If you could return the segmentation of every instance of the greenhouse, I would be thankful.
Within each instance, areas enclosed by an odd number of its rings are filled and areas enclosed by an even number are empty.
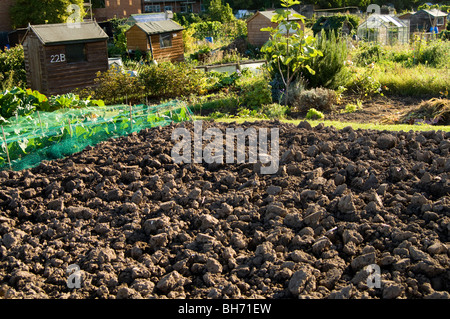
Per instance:
[[[377,14],[372,14],[362,23],[358,27],[357,34],[359,39],[384,45],[406,44],[409,40],[409,27],[406,22],[401,20],[394,16]]]

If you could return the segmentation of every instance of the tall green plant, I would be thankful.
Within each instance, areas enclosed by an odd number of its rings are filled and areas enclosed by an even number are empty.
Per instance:
[[[318,55],[322,55],[322,53],[314,47],[315,38],[311,36],[306,35],[300,23],[296,20],[292,20],[291,17],[299,19],[304,24],[304,16],[297,14],[293,14],[288,8],[301,2],[294,0],[282,0],[281,4],[285,9],[281,9],[275,10],[276,14],[272,17],[271,21],[277,24],[277,28],[267,27],[260,30],[270,32],[271,36],[261,49],[262,52],[266,53],[268,59],[272,64],[272,68],[276,69],[280,73],[286,92],[286,101],[288,100],[289,88],[291,83],[302,68],[306,68],[310,73],[314,74],[315,72],[310,66],[306,64],[308,60]]]
[[[316,71],[315,76],[309,72],[304,67],[302,70],[302,74],[310,87],[323,87],[332,89],[336,89],[340,86],[345,86],[350,77],[349,72],[345,65],[347,58],[348,51],[346,42],[339,36],[337,36],[334,32],[326,33],[323,29],[316,37],[317,45],[317,49],[321,51],[324,55],[318,55],[307,61],[305,65]]]

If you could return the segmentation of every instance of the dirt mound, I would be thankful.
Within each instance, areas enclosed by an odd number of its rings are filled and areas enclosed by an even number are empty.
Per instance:
[[[415,109],[405,114],[402,119],[402,122],[410,124],[423,123],[429,124],[450,125],[450,99],[440,98],[433,98],[427,101],[424,101]]]
[[[335,112],[325,113],[325,120],[336,120],[348,122],[365,123],[394,124],[398,124],[402,123],[402,118],[405,114],[410,113],[417,109],[421,103],[428,100],[426,98],[395,96],[381,96],[377,95],[362,103],[362,109],[354,112],[348,113],[345,112],[345,106],[348,104],[356,104],[358,97],[350,95],[349,96],[345,96]]]
[[[242,123],[243,127],[280,127],[280,170],[276,175],[260,175],[254,164],[174,164],[171,157],[173,126],[152,129],[104,143],[62,160],[43,163],[34,169],[17,172],[0,172],[0,295],[4,298],[280,298],[449,298],[450,284],[449,236],[450,226],[450,157],[450,134],[441,132],[382,132],[318,126],[312,129],[306,121],[297,126],[276,122]],[[81,289],[68,289],[68,266],[77,265],[81,279]],[[377,264],[381,272],[381,287],[369,287],[367,265]],[[203,122],[203,128],[216,127],[223,131],[234,124]],[[192,123],[183,123],[187,128],[192,129]]]

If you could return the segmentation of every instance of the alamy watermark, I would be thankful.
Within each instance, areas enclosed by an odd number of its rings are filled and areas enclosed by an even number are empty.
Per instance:
[[[381,7],[377,4],[371,4],[367,6],[366,12],[368,13],[381,14]]]
[[[381,270],[379,265],[375,264],[371,264],[367,266],[366,266],[365,270],[369,275],[367,278],[367,284],[368,288],[381,288]]]
[[[78,5],[74,4],[70,4],[66,9],[66,12],[71,13],[67,19],[67,26],[70,28],[81,28],[81,23],[83,20],[81,9]]]
[[[76,264],[72,264],[67,267],[67,272],[69,275],[67,281],[67,287],[71,289],[76,288],[81,288],[82,271],[81,271],[79,266]]]
[[[260,170],[260,174],[274,174],[278,172],[279,166],[279,128],[270,128],[270,152],[269,154],[268,128],[257,128],[250,127],[245,130],[241,127],[235,128],[226,128],[225,135],[225,153],[224,150],[224,133],[218,128],[209,128],[203,132],[202,121],[194,121],[194,133],[192,138],[191,133],[188,129],[180,127],[173,130],[172,135],[172,140],[177,141],[171,152],[172,159],[176,163],[202,163],[203,161],[207,163],[230,164],[237,162],[239,164],[246,163],[246,157],[248,157],[247,163],[257,163],[258,161],[262,164]],[[246,156],[246,141],[248,141],[248,156]],[[203,141],[209,142],[204,148]]]

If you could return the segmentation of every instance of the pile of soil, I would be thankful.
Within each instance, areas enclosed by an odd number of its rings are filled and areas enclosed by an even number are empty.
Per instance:
[[[0,297],[8,298],[449,298],[450,284],[449,234],[450,230],[450,132],[382,132],[369,130],[337,129],[320,125],[313,128],[305,121],[297,125],[265,122],[243,123],[242,127],[278,127],[280,131],[280,169],[276,175],[260,175],[259,164],[174,164],[170,155],[174,144],[170,137],[175,126],[184,126],[192,130],[193,123],[183,123],[162,128],[149,129],[125,137],[107,141],[61,160],[43,163],[33,169],[17,172],[0,171]],[[67,287],[68,266],[77,264],[81,274],[81,289],[71,289]],[[377,263],[381,272],[381,287],[367,285],[372,278],[366,267]],[[203,122],[203,129],[237,127],[234,123]]]

